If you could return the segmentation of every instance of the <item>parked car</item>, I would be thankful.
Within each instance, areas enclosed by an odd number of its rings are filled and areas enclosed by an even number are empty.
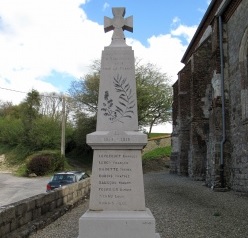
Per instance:
[[[52,177],[50,181],[48,183],[46,187],[46,191],[48,192],[60,187],[70,184],[75,183],[79,181],[89,177],[90,176],[86,173],[81,171],[69,171],[67,172],[63,172],[55,173]]]

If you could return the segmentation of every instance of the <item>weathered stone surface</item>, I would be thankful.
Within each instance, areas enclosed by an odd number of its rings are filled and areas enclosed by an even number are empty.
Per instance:
[[[147,137],[145,134],[138,132],[138,121],[134,58],[134,53],[130,46],[126,46],[123,30],[132,30],[132,18],[128,18],[124,19],[125,8],[113,8],[114,19],[105,17],[105,31],[114,30],[111,45],[105,48],[102,53],[100,81],[96,132],[87,135],[87,143],[94,149],[92,177],[89,210],[79,219],[79,237],[96,238],[128,238],[130,237],[155,238],[155,221],[153,216],[145,209],[145,201],[141,154],[143,148],[147,142]]]
[[[154,233],[155,229],[155,220],[149,209],[145,211],[135,211],[131,212],[119,211],[92,211],[85,214],[87,215],[80,218],[80,228],[79,233],[84,235],[84,237],[91,237],[98,238],[96,237],[107,238],[131,238],[159,238],[160,236]]]
[[[134,55],[133,51],[131,47],[125,46],[127,47],[105,47],[105,50],[103,52],[101,61],[102,63],[101,67],[100,86],[98,106],[99,110],[98,109],[97,131],[111,131],[115,130],[120,131],[138,131],[137,109],[136,92],[136,87],[134,67]]]
[[[174,93],[173,114],[173,135],[178,138],[178,144],[172,143],[173,157],[173,162],[172,171],[180,174],[184,173],[195,179],[204,179],[207,185],[213,188],[223,186],[230,187],[235,190],[244,192],[248,192],[248,162],[247,158],[248,124],[248,61],[247,57],[248,47],[248,1],[226,1],[227,4],[222,4],[224,1],[212,1],[207,15],[204,17],[202,26],[193,39],[183,58],[183,62],[185,66],[179,73],[178,81],[173,86]],[[218,14],[221,8],[222,18],[218,18]],[[222,29],[219,28],[220,19],[222,22]],[[219,33],[222,33],[222,43]]]
[[[105,210],[120,211],[124,211],[145,210],[144,188],[141,161],[141,151],[131,150],[95,150],[94,152],[93,173],[99,175],[92,178],[92,184],[94,185],[91,190],[90,209],[98,211]]]

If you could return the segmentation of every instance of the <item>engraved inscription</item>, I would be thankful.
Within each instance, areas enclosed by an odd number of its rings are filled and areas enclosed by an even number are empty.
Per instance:
[[[132,153],[128,154],[123,153],[101,153],[97,155],[99,159],[98,162],[98,187],[99,185],[98,192],[99,190],[98,196],[99,196],[98,200],[98,204],[101,205],[127,206],[127,198],[129,197],[129,193],[132,193],[132,170],[130,160],[137,158],[137,155]]]
[[[102,70],[111,71],[109,70],[118,71],[130,71],[134,70],[134,67],[132,63],[130,62],[133,62],[133,58],[131,57],[129,52],[125,54],[125,52],[122,52],[122,57],[120,56],[118,57],[111,55],[106,54],[106,55],[102,60],[103,63]]]
[[[103,138],[104,142],[130,142],[131,140],[131,138],[129,137],[105,137]]]

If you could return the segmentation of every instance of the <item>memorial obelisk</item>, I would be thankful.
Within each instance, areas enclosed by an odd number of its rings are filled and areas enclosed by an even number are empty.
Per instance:
[[[155,234],[155,220],[149,209],[145,208],[145,202],[143,176],[141,155],[143,147],[147,144],[147,136],[138,131],[137,103],[135,73],[134,53],[131,47],[127,45],[125,41],[124,30],[133,31],[133,17],[124,18],[125,12],[125,8],[112,8],[114,19],[104,17],[104,27],[105,33],[113,29],[112,43],[103,49],[101,61],[100,86],[99,90],[97,123],[96,132],[87,135],[87,143],[94,149],[89,209],[79,220],[79,238],[160,238],[159,234]]]

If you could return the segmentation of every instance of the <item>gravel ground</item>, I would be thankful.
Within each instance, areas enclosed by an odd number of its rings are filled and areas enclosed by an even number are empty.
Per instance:
[[[144,175],[146,202],[147,207],[152,211],[156,221],[156,231],[160,234],[161,238],[244,238],[248,237],[248,197],[231,191],[227,192],[215,192],[208,188],[203,186],[203,182],[193,181],[188,178],[170,174],[167,170],[162,172],[150,173]],[[80,217],[88,208],[88,201],[78,206],[42,230],[39,230],[36,234],[32,234],[29,238],[76,238],[78,235],[78,221]]]

